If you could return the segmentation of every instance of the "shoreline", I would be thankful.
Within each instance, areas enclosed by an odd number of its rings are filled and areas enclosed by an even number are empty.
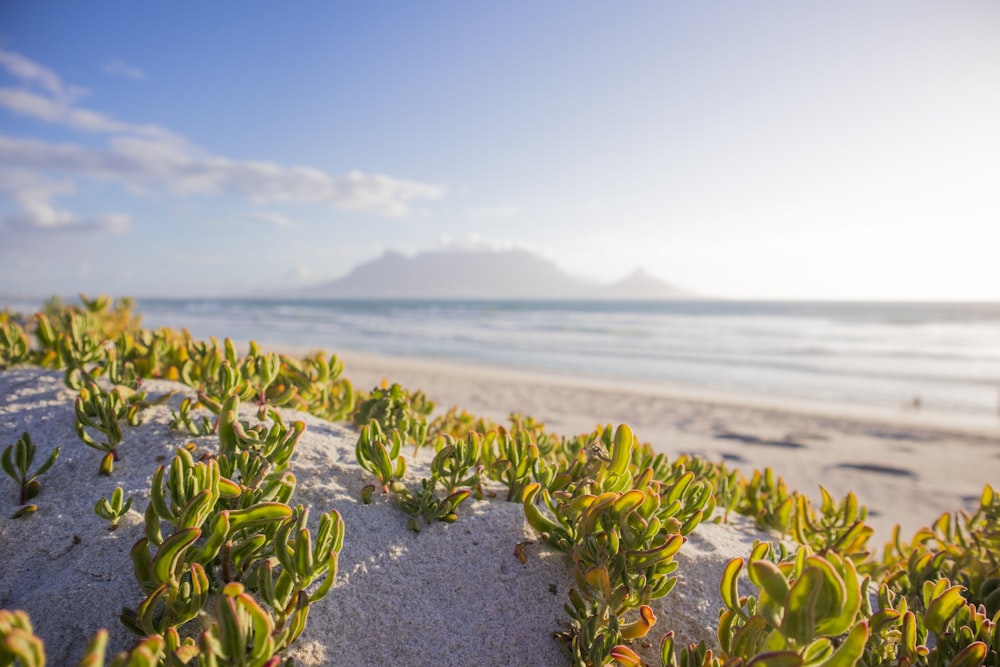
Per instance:
[[[344,376],[353,381],[352,368],[368,379],[377,368],[387,368],[399,373],[442,373],[463,377],[481,377],[502,378],[514,383],[525,383],[670,398],[684,401],[829,418],[839,418],[939,431],[963,433],[988,437],[1000,437],[1000,407],[996,415],[988,415],[913,408],[907,404],[894,407],[752,392],[744,390],[715,388],[668,381],[635,379],[618,376],[583,375],[554,371],[544,371],[456,359],[397,355],[355,350],[341,350],[338,354],[345,366]],[[306,354],[310,349],[279,346],[296,354]]]

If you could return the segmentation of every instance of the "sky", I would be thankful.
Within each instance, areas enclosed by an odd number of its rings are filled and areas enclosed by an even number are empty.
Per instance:
[[[706,296],[739,299],[1000,300],[1000,4],[993,0],[626,2],[269,2],[211,3],[3,0],[0,4],[0,294],[40,296],[81,292],[174,297],[263,294],[330,281],[391,249],[407,254],[440,249],[528,248],[576,276],[609,283],[640,267],[675,286]]]

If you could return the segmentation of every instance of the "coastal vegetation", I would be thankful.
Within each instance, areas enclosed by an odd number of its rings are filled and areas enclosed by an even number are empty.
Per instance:
[[[196,341],[186,330],[144,329],[131,301],[81,297],[79,306],[53,300],[33,316],[0,313],[0,369],[27,363],[63,372],[64,384],[75,393],[76,435],[103,455],[97,472],[112,476],[129,428],[141,422],[145,408],[170,396],[150,397],[142,388],[143,378],[182,381],[198,398],[183,398],[171,424],[178,432],[215,440],[201,451],[192,443],[154,471],[142,538],[130,550],[139,601],[120,618],[139,638],[133,650],[113,658],[111,665],[283,665],[282,652],[303,632],[310,606],[322,600],[335,585],[339,551],[348,535],[336,509],[321,514],[316,530],[306,528],[310,509],[294,504],[293,454],[306,426],[300,421],[285,422],[279,407],[357,426],[356,459],[373,481],[361,491],[362,502],[392,502],[408,515],[407,527],[418,532],[439,523],[460,521],[466,500],[486,497],[486,484],[499,485],[507,501],[519,503],[537,538],[563,553],[576,585],[567,593],[565,626],[552,629],[572,665],[639,665],[657,640],[664,667],[848,667],[853,666],[998,667],[1000,647],[1000,495],[986,485],[975,512],[947,514],[906,541],[899,533],[877,554],[865,510],[851,492],[839,500],[821,487],[821,503],[789,488],[770,468],[746,476],[724,464],[686,455],[671,460],[639,440],[628,426],[599,426],[591,433],[569,436],[551,433],[537,420],[515,413],[505,425],[455,409],[435,417],[429,397],[393,384],[359,392],[344,376],[340,359],[319,352],[299,359],[262,350],[252,341],[243,355],[231,340]],[[675,645],[670,628],[659,627],[650,602],[668,595],[676,582],[678,551],[702,522],[725,521],[733,512],[748,516],[775,536],[728,564],[718,585],[722,595],[716,645]],[[25,434],[3,453],[3,469],[17,484],[18,520],[36,521],[25,503],[39,494],[41,476],[58,463],[56,451],[33,472],[31,435]],[[0,664],[43,665],[45,647],[23,612],[3,609],[0,613]],[[96,504],[95,513],[114,527],[129,505],[120,488]],[[409,450],[434,447],[429,477],[413,480],[405,461]],[[97,633],[80,664],[103,665],[107,634]],[[241,419],[240,405],[252,405],[253,419]]]

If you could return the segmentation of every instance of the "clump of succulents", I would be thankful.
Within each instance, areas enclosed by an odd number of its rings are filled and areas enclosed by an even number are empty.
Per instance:
[[[14,319],[10,312],[4,311],[0,313],[0,370],[13,366],[30,362],[32,358],[29,339],[20,323]]]
[[[404,481],[407,468],[405,458],[401,452],[404,437],[394,428],[387,436],[377,420],[373,419],[361,431],[356,446],[356,457],[361,467],[375,476],[381,487],[383,493],[392,493],[403,511],[409,515],[407,526],[416,533],[421,530],[420,518],[428,525],[434,521],[453,522],[457,519],[457,508],[475,492],[481,498],[482,466],[480,462],[482,436],[471,431],[464,440],[458,441],[448,436],[439,437],[435,447],[436,453],[431,463],[431,476],[420,480],[418,489],[412,490]],[[373,484],[362,489],[362,500],[368,504],[375,489]],[[438,486],[442,487],[443,495],[438,494]]]
[[[161,465],[154,474],[149,505],[146,510],[145,536],[136,543],[131,553],[136,578],[146,597],[137,608],[124,611],[121,620],[134,631],[149,636],[166,636],[200,615],[214,596],[216,620],[197,645],[201,655],[212,654],[227,664],[264,664],[295,640],[304,628],[309,605],[325,596],[333,584],[343,540],[343,521],[335,510],[321,516],[315,534],[306,527],[309,511],[289,505],[296,483],[287,465],[305,427],[300,421],[287,426],[275,411],[269,411],[272,424],[252,424],[239,419],[239,397],[233,395],[221,406],[219,432],[219,455],[196,460],[186,447],[178,450],[169,468]],[[221,625],[228,634],[213,641]],[[234,626],[234,615],[250,620]],[[247,655],[260,662],[239,662]],[[178,648],[194,652],[194,644]]]
[[[656,622],[648,603],[669,593],[676,581],[673,575],[678,565],[673,559],[687,535],[715,507],[710,485],[694,480],[694,475],[684,470],[671,479],[654,479],[653,468],[638,469],[631,461],[638,444],[631,430],[622,424],[611,438],[603,439],[592,448],[592,463],[578,468],[585,473],[567,484],[561,481],[554,492],[536,482],[524,488],[523,504],[527,520],[550,545],[570,554],[577,586],[569,592],[570,603],[565,606],[570,617],[569,630],[557,634],[574,664],[603,664],[630,651],[624,642],[644,637]],[[536,498],[542,499],[542,508],[536,504]]]
[[[365,399],[360,401],[353,416],[355,426],[362,427],[373,421],[377,422],[383,431],[388,432],[395,430],[409,443],[413,444],[418,449],[426,441],[428,430],[427,418],[434,409],[434,404],[430,402],[422,391],[412,392],[406,390],[396,383],[388,387],[375,387]]]

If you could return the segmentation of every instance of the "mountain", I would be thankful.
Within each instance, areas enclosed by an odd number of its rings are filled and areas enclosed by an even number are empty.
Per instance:
[[[369,299],[390,298],[469,299],[509,299],[522,300],[545,299],[667,299],[688,298],[692,296],[639,270],[619,282],[608,285],[595,284],[569,276],[549,261],[527,251],[514,249],[503,251],[431,251],[408,257],[396,252],[387,252],[380,257],[357,267],[340,279],[300,291],[299,296],[309,298],[348,298]]]

